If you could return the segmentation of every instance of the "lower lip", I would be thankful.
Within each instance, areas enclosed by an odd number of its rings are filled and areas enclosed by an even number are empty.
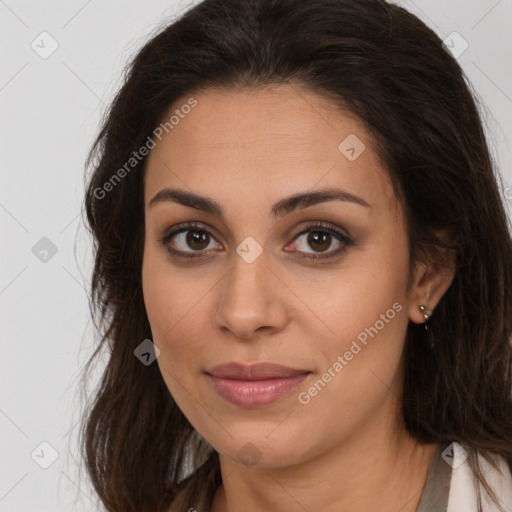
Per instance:
[[[210,375],[209,376],[217,393],[231,403],[240,407],[253,408],[268,405],[287,395],[303,381],[310,374],[308,373],[285,378],[276,378],[261,380],[238,380],[225,378],[221,378]]]

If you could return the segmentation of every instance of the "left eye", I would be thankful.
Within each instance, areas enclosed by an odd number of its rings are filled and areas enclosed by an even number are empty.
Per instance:
[[[308,226],[294,238],[292,244],[297,245],[298,249],[289,249],[290,244],[283,250],[293,253],[302,253],[301,257],[308,259],[319,259],[332,257],[340,253],[349,246],[353,245],[352,241],[345,235],[333,226],[329,224],[313,224]],[[204,253],[213,249],[222,249],[222,245],[205,229],[195,224],[183,224],[173,231],[158,239],[174,257],[189,259],[204,257]],[[330,251],[333,241],[337,243],[336,248]],[[312,253],[306,250],[312,248]],[[173,245],[169,243],[174,240]]]
[[[296,237],[296,244],[299,251],[307,252],[308,247],[316,249],[312,252],[324,252],[332,246],[333,240],[337,242],[338,246],[342,245],[340,241],[334,237],[330,232],[319,230],[309,230],[309,231]]]
[[[289,250],[285,247],[286,252],[300,252],[302,258],[314,260],[325,258],[332,258],[337,256],[350,246],[354,245],[351,239],[345,235],[334,226],[329,223],[318,223],[307,225],[294,239],[294,243],[300,248],[297,250]],[[327,250],[331,248],[333,241],[337,243],[335,250]],[[307,251],[306,248],[313,248],[312,252]]]

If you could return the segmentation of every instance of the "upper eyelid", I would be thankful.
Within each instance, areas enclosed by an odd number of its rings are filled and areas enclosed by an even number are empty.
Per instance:
[[[195,228],[201,231],[205,231],[211,234],[211,231],[218,231],[210,225],[195,221],[191,221],[189,222],[183,222],[165,230],[165,234],[177,234],[180,232],[191,230]],[[350,237],[349,233],[343,233],[347,230],[341,227],[338,227],[335,223],[327,221],[304,221],[305,225],[301,229],[295,236],[297,236],[314,228],[317,227],[322,229],[339,231],[346,236]],[[289,232],[294,230],[287,230],[287,237]]]

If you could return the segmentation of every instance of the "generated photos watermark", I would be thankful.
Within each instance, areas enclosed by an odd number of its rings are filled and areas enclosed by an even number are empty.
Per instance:
[[[361,352],[363,348],[367,346],[369,336],[373,339],[403,308],[399,302],[395,302],[384,314],[380,314],[379,319],[375,322],[373,326],[366,328],[358,334],[357,341],[353,340],[349,349],[345,351],[343,355],[339,355],[334,363],[327,368],[320,378],[305,391],[300,392],[297,397],[299,402],[304,405],[308,404],[312,398],[325,388],[327,384],[341,372],[357,354]]]
[[[148,155],[150,150],[156,147],[157,143],[154,139],[162,140],[164,132],[168,134],[179,124],[181,119],[184,119],[186,115],[190,113],[193,107],[197,106],[198,102],[192,97],[184,104],[179,109],[175,109],[173,113],[166,122],[162,123],[152,131],[152,136],[147,137],[146,141],[138,150],[133,152],[130,158],[112,175],[110,179],[105,182],[102,187],[97,187],[94,191],[94,197],[100,200],[104,198],[108,192],[111,192],[132,169]]]

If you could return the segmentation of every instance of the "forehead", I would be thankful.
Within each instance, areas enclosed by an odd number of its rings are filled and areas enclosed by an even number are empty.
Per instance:
[[[361,122],[351,112],[343,112],[329,101],[305,89],[290,84],[263,89],[223,90],[206,90],[192,96],[198,104],[193,108],[180,110],[190,97],[185,96],[173,105],[164,120],[178,111],[180,119],[168,132],[164,131],[162,138],[150,152],[146,166],[145,185],[146,204],[163,186],[177,186],[212,195],[214,189],[222,198],[256,189],[266,189],[261,197],[270,200],[316,187],[342,186],[359,195],[394,202],[388,176],[373,149],[373,140]]]

